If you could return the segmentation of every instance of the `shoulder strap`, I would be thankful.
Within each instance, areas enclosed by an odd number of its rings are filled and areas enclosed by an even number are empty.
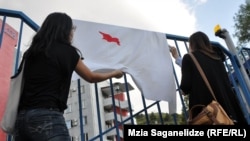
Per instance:
[[[16,73],[12,76],[11,77],[11,78],[15,78],[16,77],[20,74],[23,69],[25,61],[25,58],[22,58],[21,62],[18,68]]]
[[[212,95],[214,99],[214,100],[218,101],[217,100],[211,87],[209,83],[205,74],[200,66],[200,65],[195,57],[192,53],[189,53],[196,66],[202,77],[206,84]]]

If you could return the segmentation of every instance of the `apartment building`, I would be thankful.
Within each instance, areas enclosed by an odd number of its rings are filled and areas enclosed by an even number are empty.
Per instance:
[[[64,115],[70,133],[72,137],[72,141],[80,141],[82,137],[86,140],[91,139],[100,134],[100,130],[104,131],[109,129],[114,128],[114,129],[109,132],[103,136],[103,140],[112,141],[117,140],[117,134],[116,130],[114,127],[116,122],[120,122],[127,118],[130,109],[128,103],[126,99],[126,91],[124,83],[113,83],[113,91],[114,99],[112,99],[112,91],[110,85],[110,81],[104,81],[97,84],[91,84],[81,79],[72,80],[70,90],[68,102],[68,108],[65,110]],[[122,126],[119,126],[119,137],[121,141],[123,136]],[[128,82],[128,89],[133,91],[133,88]]]

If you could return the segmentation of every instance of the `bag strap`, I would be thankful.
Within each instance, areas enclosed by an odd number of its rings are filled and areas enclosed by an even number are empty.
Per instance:
[[[15,74],[11,76],[11,79],[16,77],[20,74],[23,69],[25,61],[25,58],[23,57],[18,68],[17,67],[17,71],[14,73]]]
[[[202,77],[206,84],[214,99],[214,100],[218,101],[217,100],[211,87],[208,81],[206,76],[201,67],[194,55],[191,53],[189,53],[196,66]]]

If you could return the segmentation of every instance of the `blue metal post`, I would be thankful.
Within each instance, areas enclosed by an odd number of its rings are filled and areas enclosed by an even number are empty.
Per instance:
[[[100,135],[102,134],[102,128],[101,119],[100,110],[99,99],[98,88],[97,83],[95,83],[95,87],[96,101],[96,105],[98,118],[99,132]],[[100,137],[100,141],[103,141],[103,136],[100,136]]]
[[[81,141],[85,141],[84,134],[83,122],[82,115],[82,106],[81,91],[81,83],[79,78],[78,81],[78,94],[79,108],[79,115],[80,125],[80,129]]]
[[[242,76],[243,80],[242,78],[243,81],[241,81],[239,80],[240,85],[244,87],[245,87],[245,92],[243,94],[244,98],[241,98],[243,96],[239,94],[236,96],[238,96],[240,100],[243,99],[247,102],[247,105],[241,102],[241,107],[242,107],[244,111],[246,116],[247,116],[246,119],[250,125],[250,115],[247,109],[248,106],[249,108],[250,102],[250,81],[244,66],[242,61],[239,57],[237,53],[236,49],[232,40],[230,36],[228,31],[225,29],[221,29],[219,25],[216,25],[214,31],[215,29],[215,35],[220,37],[225,40],[225,42],[230,51],[231,51],[232,55],[235,58],[232,58],[232,61],[237,61],[234,63],[237,63],[240,71],[240,74],[236,68],[235,71],[239,78],[240,77]]]
[[[6,15],[5,17],[4,15],[3,20],[1,28],[0,39],[0,49],[2,45],[2,42],[4,34],[4,30],[6,19]]]

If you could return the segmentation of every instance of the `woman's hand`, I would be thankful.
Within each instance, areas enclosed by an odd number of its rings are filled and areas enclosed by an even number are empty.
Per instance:
[[[123,76],[123,72],[120,70],[115,70],[111,73],[113,73],[113,77],[117,78],[121,78]]]
[[[169,46],[170,50],[171,53],[174,58],[176,59],[180,56],[179,55],[176,48],[173,46]]]

